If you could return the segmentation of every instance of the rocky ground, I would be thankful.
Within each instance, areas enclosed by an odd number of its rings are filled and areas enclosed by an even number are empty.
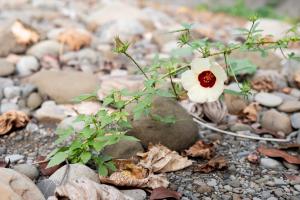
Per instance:
[[[226,42],[239,40],[234,29],[240,27],[248,27],[248,22],[242,19],[204,11],[200,12],[190,8],[173,4],[162,5],[151,1],[110,1],[80,0],[76,1],[62,0],[45,1],[41,0],[11,0],[0,2],[0,114],[13,110],[23,111],[30,117],[30,121],[24,128],[16,129],[6,134],[0,135],[0,159],[10,160],[11,168],[24,174],[31,178],[32,182],[22,180],[24,185],[36,183],[43,194],[35,191],[36,199],[42,199],[41,195],[48,197],[55,186],[57,174],[49,178],[40,174],[38,168],[33,164],[40,155],[45,156],[55,148],[56,128],[70,126],[77,114],[90,114],[96,112],[102,105],[97,102],[88,102],[76,104],[71,100],[81,94],[88,93],[98,90],[99,99],[113,88],[127,88],[134,90],[142,88],[143,80],[136,68],[129,60],[113,52],[113,38],[117,35],[134,42],[130,52],[141,64],[148,65],[156,52],[163,58],[176,53],[172,50],[177,47],[176,35],[168,34],[168,31],[178,29],[182,22],[194,23],[193,34],[197,37]],[[157,103],[157,108],[167,114],[175,114],[178,118],[182,117],[185,121],[180,120],[172,127],[159,126],[149,129],[146,120],[134,125],[145,130],[139,136],[144,141],[149,141],[149,135],[157,137],[168,147],[180,151],[186,149],[195,142],[198,135],[207,142],[217,141],[217,154],[225,156],[228,161],[228,169],[209,173],[194,172],[192,167],[167,174],[172,189],[183,194],[182,199],[235,199],[275,200],[280,199],[300,199],[300,184],[299,165],[291,164],[285,161],[261,156],[259,164],[252,164],[247,160],[248,155],[254,153],[259,145],[279,148],[279,143],[237,138],[212,131],[194,123],[185,110],[176,103],[161,99]],[[292,143],[300,144],[300,79],[295,79],[295,75],[300,73],[300,63],[284,60],[280,52],[274,51],[266,58],[261,58],[257,53],[233,53],[235,58],[247,58],[258,66],[258,71],[250,78],[256,93],[248,100],[230,95],[225,95],[224,101],[220,102],[222,109],[207,116],[206,120],[214,122],[218,118],[216,125],[223,129],[239,133],[270,138],[290,138]],[[126,158],[143,149],[140,142],[120,144],[105,151],[115,157]],[[259,26],[265,30],[262,34],[272,34],[279,39],[290,26],[283,22],[264,18]],[[75,174],[79,171],[91,179],[98,177],[91,169],[74,166]],[[252,102],[256,102],[254,112],[255,120],[243,112]],[[136,195],[134,199],[144,199],[148,198],[143,190],[124,191]],[[27,24],[32,27],[23,26],[31,33],[22,37],[22,24]],[[299,156],[299,147],[288,151]],[[299,52],[299,43],[291,47],[295,52]],[[228,83],[230,89],[237,89],[236,83]],[[192,111],[195,105],[189,106],[183,103],[188,111]],[[78,130],[83,124],[77,123],[72,125]],[[0,176],[14,177],[0,171]],[[264,130],[263,134],[257,130],[258,126]],[[217,103],[213,108],[221,108]],[[205,162],[198,158],[197,163]]]

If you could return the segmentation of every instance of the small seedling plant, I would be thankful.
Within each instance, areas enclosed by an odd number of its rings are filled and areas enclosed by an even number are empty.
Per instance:
[[[243,42],[226,44],[218,42],[211,41],[207,39],[198,39],[191,36],[192,24],[183,24],[183,28],[172,32],[178,35],[178,48],[190,51],[196,57],[191,61],[187,61],[183,57],[170,55],[170,58],[161,59],[157,56],[155,56],[150,66],[142,66],[127,52],[130,46],[129,42],[123,41],[118,37],[115,38],[115,52],[124,55],[134,63],[144,77],[144,87],[141,91],[132,92],[125,90],[114,90],[101,101],[103,107],[95,114],[87,115],[79,114],[74,122],[80,122],[84,123],[84,128],[78,131],[71,127],[63,130],[57,130],[58,138],[55,143],[61,146],[49,154],[47,158],[49,160],[48,167],[54,166],[66,161],[69,163],[80,163],[84,164],[89,163],[96,166],[100,175],[105,176],[111,171],[117,170],[111,157],[103,154],[104,147],[118,143],[121,140],[135,141],[139,139],[126,135],[126,133],[131,127],[128,113],[125,108],[130,104],[134,103],[134,107],[131,112],[135,121],[143,115],[149,115],[155,120],[165,123],[175,123],[176,119],[172,116],[161,116],[150,113],[152,101],[155,96],[159,96],[180,99],[186,95],[192,101],[200,103],[211,102],[217,100],[224,93],[228,93],[247,97],[251,93],[251,88],[248,81],[238,82],[238,74],[253,74],[257,67],[247,60],[242,60],[232,59],[230,56],[233,51],[237,51],[260,52],[262,56],[268,56],[268,51],[279,49],[287,59],[291,59],[300,60],[294,53],[284,54],[284,49],[288,48],[289,44],[295,42],[299,42],[300,38],[296,26],[290,29],[286,36],[278,40],[274,40],[270,37],[263,37],[260,30],[257,29],[259,23],[256,17],[251,17],[252,26],[248,29],[239,29],[244,38]],[[236,81],[240,91],[235,91],[224,89],[224,83],[229,77]],[[98,100],[96,93],[79,96],[76,101]],[[224,67],[220,65],[213,59],[217,56],[222,57],[225,63]],[[167,82],[170,84],[170,88],[160,87]],[[181,77],[180,81],[174,81],[176,77]],[[71,142],[63,143],[71,138]]]

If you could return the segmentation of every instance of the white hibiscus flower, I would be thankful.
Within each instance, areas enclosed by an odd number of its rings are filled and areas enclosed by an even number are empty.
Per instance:
[[[191,65],[191,69],[184,72],[181,77],[181,81],[184,88],[189,92],[187,94],[191,101],[200,103],[216,101],[223,92],[224,88],[224,82],[226,81],[227,77],[226,73],[222,67],[218,63],[214,62],[207,58],[197,58],[192,61]]]

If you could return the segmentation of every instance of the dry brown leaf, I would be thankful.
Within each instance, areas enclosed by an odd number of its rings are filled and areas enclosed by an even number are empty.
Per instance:
[[[169,189],[162,187],[160,187],[155,189],[151,192],[150,199],[151,200],[159,200],[171,198],[172,199],[180,200],[181,196],[181,194],[175,191],[173,191]]]
[[[42,175],[46,176],[50,176],[51,175],[61,167],[65,164],[63,163],[62,163],[58,165],[52,166],[54,167],[47,168],[48,163],[49,161],[45,161],[46,159],[46,156],[38,156],[37,159],[38,164],[39,168],[40,171]],[[43,162],[44,160],[45,162]]]
[[[20,20],[16,20],[13,24],[11,28],[11,31],[12,33],[15,37],[18,44],[25,45],[29,45],[37,42],[40,38],[40,34],[34,29],[30,26],[24,23]]]
[[[52,197],[48,199],[57,200],[62,200],[66,198],[70,200],[124,200],[135,200],[132,198],[127,196],[122,193],[117,189],[111,186],[97,183],[92,181],[89,179],[82,177],[73,181],[61,186],[57,187],[55,193],[55,197]]]
[[[217,100],[219,101],[212,102],[208,102],[203,104],[203,111],[205,116],[213,122],[215,123],[219,123],[223,121],[223,120],[227,114],[228,113],[226,105],[223,101]]]
[[[215,148],[213,143],[210,143],[208,144],[200,140],[199,140],[192,146],[187,150],[185,150],[185,152],[188,156],[195,157],[200,157],[206,159],[211,159],[215,154]]]
[[[243,109],[243,113],[247,121],[254,122],[258,121],[257,120],[258,115],[258,111],[260,110],[259,104],[255,102],[251,103],[246,107]]]
[[[283,134],[281,135],[280,133],[282,132],[278,132],[262,128],[253,128],[252,126],[252,131],[253,129],[254,133],[261,135],[264,134],[268,134],[274,136],[276,138],[283,138],[286,136]]]
[[[222,156],[218,156],[205,163],[207,164],[197,165],[194,169],[195,172],[199,172],[208,173],[217,170],[221,170],[227,168],[227,160]]]
[[[108,177],[106,177],[100,176],[100,179],[101,183],[105,183],[110,184],[117,186],[131,187],[146,188],[151,188],[153,189],[159,187],[167,187],[169,183],[164,175],[156,175],[149,173],[149,171],[141,166],[135,165],[132,160],[116,160],[115,162],[117,170],[117,171],[113,173]]]
[[[251,84],[252,88],[258,91],[270,92],[275,90],[276,88],[277,90],[276,85],[271,78],[262,76],[263,77],[258,77],[255,79],[251,81]]]
[[[176,151],[172,151],[163,145],[158,144],[156,145],[149,145],[149,147],[148,152],[142,153],[138,153],[137,156],[141,157],[139,164],[140,165],[147,169],[148,169],[153,172],[168,172],[177,171],[185,168],[192,165],[192,161],[185,157],[180,156]]]
[[[10,111],[5,113],[0,116],[0,135],[3,135],[9,132],[11,129],[16,128],[20,128],[26,126],[26,125],[29,121],[29,119],[27,115],[23,112],[19,111]]]
[[[71,50],[78,50],[84,46],[86,46],[90,45],[91,41],[91,34],[86,31],[82,29],[76,29],[70,28],[72,29],[68,29],[61,33],[58,37],[58,41],[64,44],[67,44]]]
[[[257,148],[257,151],[262,154],[269,157],[275,157],[284,159],[286,161],[291,164],[300,164],[300,157],[295,156],[291,155],[284,151],[278,149],[270,148],[261,147]]]

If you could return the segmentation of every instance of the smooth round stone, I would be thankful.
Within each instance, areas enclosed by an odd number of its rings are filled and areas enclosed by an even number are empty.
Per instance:
[[[295,113],[290,116],[292,127],[296,129],[300,129],[300,113]]]
[[[28,177],[32,180],[34,180],[39,177],[39,172],[37,168],[33,165],[27,164],[18,164],[13,167],[13,169]]]
[[[284,101],[278,108],[279,111],[286,112],[295,112],[300,110],[300,101]]]
[[[13,64],[9,62],[4,59],[0,59],[0,76],[8,76],[14,73],[15,69],[14,64]]]
[[[3,92],[5,97],[8,99],[13,99],[11,98],[19,97],[21,93],[21,91],[20,87],[15,86],[12,86],[4,88]]]
[[[263,92],[261,92],[255,95],[255,101],[264,106],[269,107],[276,107],[280,105],[283,101],[284,100],[280,97],[269,93]]]
[[[3,113],[14,110],[18,110],[19,108],[20,107],[16,104],[11,102],[6,102],[8,103],[2,103],[0,108],[0,112]]]
[[[282,165],[279,161],[269,158],[262,158],[260,164],[262,167],[270,169],[281,169],[283,166]]]
[[[37,108],[42,104],[43,100],[41,96],[37,93],[34,93],[30,94],[27,100],[27,104],[28,108],[32,109],[33,110]]]
[[[5,162],[8,163],[9,162],[14,163],[18,161],[23,159],[25,157],[22,155],[18,154],[15,154],[11,155],[7,155],[5,158]]]

